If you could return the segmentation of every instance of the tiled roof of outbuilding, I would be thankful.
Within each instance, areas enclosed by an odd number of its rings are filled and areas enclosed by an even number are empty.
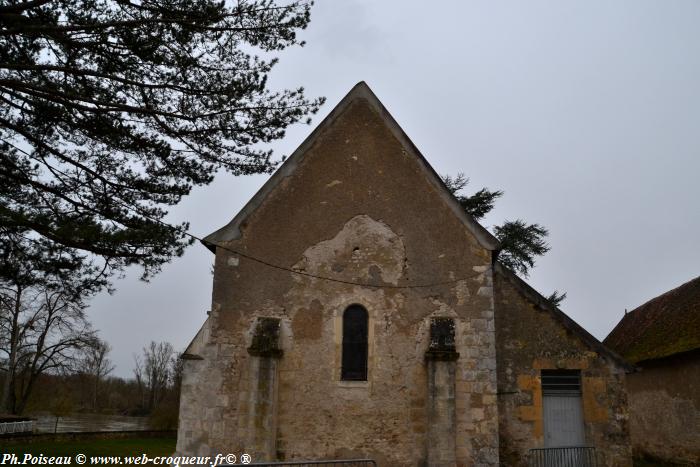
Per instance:
[[[629,361],[635,363],[646,360],[662,358],[678,353],[694,350],[700,348],[700,276],[651,300],[626,314],[603,342]]]

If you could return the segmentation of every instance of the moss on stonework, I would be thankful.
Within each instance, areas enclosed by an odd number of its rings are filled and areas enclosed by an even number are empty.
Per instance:
[[[640,341],[639,345],[634,346],[631,351],[627,352],[624,356],[628,360],[635,363],[647,360],[661,358],[700,348],[700,340],[695,336],[684,336],[674,341],[671,341],[664,344],[660,344],[652,339]]]
[[[438,317],[431,320],[429,351],[448,352],[455,352],[455,327],[454,320],[451,318]]]
[[[281,357],[283,353],[279,346],[279,340],[280,320],[276,318],[263,317],[258,318],[251,345],[248,349],[250,355],[266,357]]]

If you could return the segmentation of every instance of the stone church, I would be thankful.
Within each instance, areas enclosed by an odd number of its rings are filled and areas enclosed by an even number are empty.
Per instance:
[[[627,364],[498,261],[499,242],[463,210],[422,155],[364,82],[355,86],[229,224],[205,238],[204,243],[215,255],[212,307],[205,322],[185,351],[177,454],[250,453],[254,462],[370,458],[380,466],[519,466],[552,450],[567,450],[569,456],[593,456],[600,466],[631,466],[625,379]]]

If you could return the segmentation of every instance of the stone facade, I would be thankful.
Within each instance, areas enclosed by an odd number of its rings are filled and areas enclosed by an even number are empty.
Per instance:
[[[592,345],[581,337],[586,335],[575,330],[573,321],[567,324],[565,315],[560,315],[523,284],[521,280],[504,268],[497,266],[495,277],[499,428],[500,452],[504,466],[526,466],[525,458],[528,449],[544,447],[543,399],[540,374],[542,370],[557,369],[575,369],[581,372],[583,414],[586,445],[595,447],[600,466],[631,466],[627,396],[625,388],[626,366],[605,351],[602,346]]]
[[[628,376],[628,385],[630,405],[630,429],[634,451],[640,456],[646,456],[691,465],[700,465],[700,350],[671,355],[662,359],[647,361],[639,364],[641,370]]]
[[[700,465],[700,276],[687,282],[648,301],[631,311],[627,312],[605,340],[606,344],[636,366],[636,371],[628,376],[628,385],[630,405],[630,430],[633,449],[638,456],[659,459],[663,462],[685,465]]]
[[[229,225],[205,239],[216,254],[212,308],[208,319],[186,351],[177,449],[180,454],[250,453],[255,461],[370,457],[381,466],[499,466],[499,408],[505,407],[497,395],[497,329],[493,265],[497,242],[465,213],[365,84],[361,83],[348,95]],[[343,311],[352,305],[360,305],[368,311],[367,381],[341,381]],[[436,322],[449,322],[452,335],[448,348],[435,347]],[[619,379],[611,380],[605,390],[623,393],[618,371],[611,363],[606,368]],[[582,350],[590,366],[601,365],[595,356]],[[280,268],[271,267],[252,258],[264,258]],[[602,413],[605,400],[595,400],[595,407]],[[265,333],[276,322],[278,331]]]

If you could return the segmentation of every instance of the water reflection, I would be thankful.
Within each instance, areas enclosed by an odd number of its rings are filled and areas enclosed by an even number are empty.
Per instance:
[[[72,432],[96,432],[119,431],[130,431],[134,430],[138,431],[149,430],[148,419],[144,417],[139,417],[115,415],[89,414],[73,414],[63,417],[59,417],[57,425],[56,417],[47,413],[37,413],[29,416],[36,419],[35,426],[35,431],[41,433],[52,433],[55,431],[59,433]]]

